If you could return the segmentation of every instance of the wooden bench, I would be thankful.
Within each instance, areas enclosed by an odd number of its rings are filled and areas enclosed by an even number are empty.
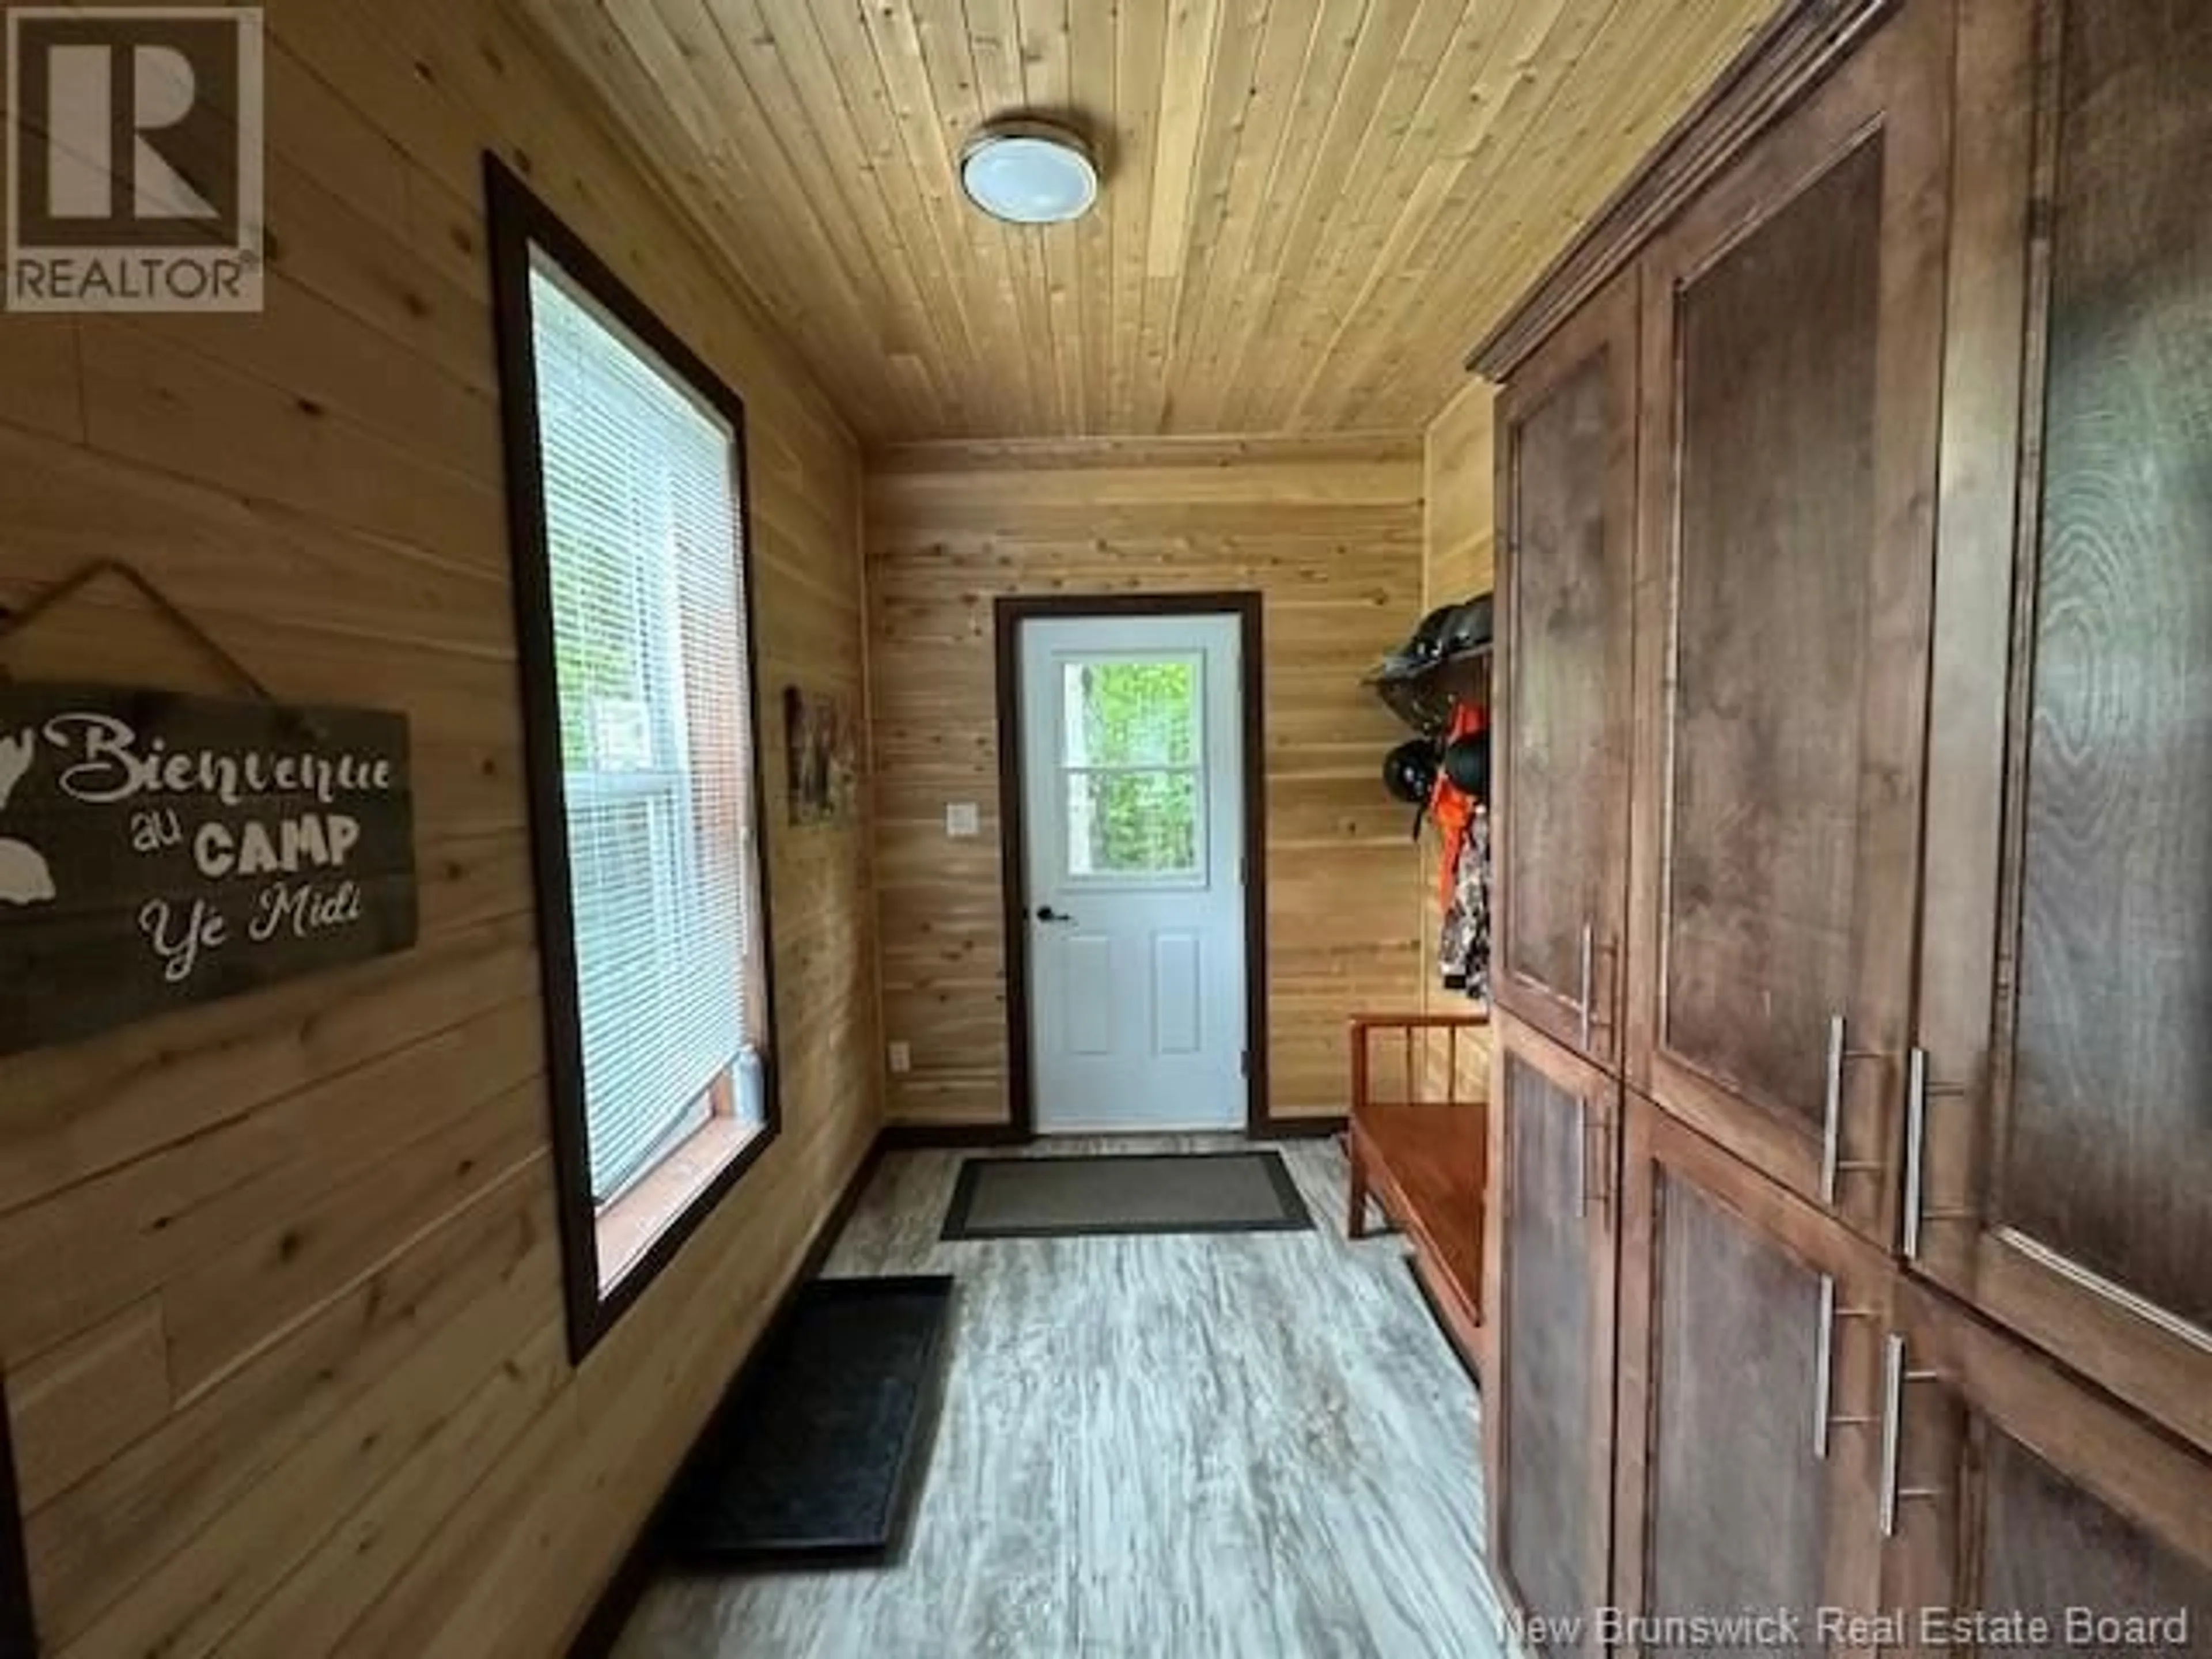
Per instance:
[[[1488,1107],[1473,1089],[1462,1091],[1459,1075],[1462,1034],[1487,1027],[1486,1014],[1462,1015],[1361,1015],[1351,1020],[1352,1092],[1348,1133],[1350,1174],[1349,1238],[1365,1237],[1368,1199],[1375,1198],[1413,1246],[1414,1267],[1464,1360],[1474,1368],[1480,1346]],[[1402,1086],[1394,1100],[1378,1090],[1391,1067],[1376,1065],[1377,1046],[1400,1056]]]

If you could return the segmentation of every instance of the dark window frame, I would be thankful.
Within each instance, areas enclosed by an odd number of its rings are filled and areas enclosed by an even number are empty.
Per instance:
[[[768,725],[763,699],[745,414],[743,400],[494,154],[484,163],[506,480],[551,1104],[551,1121],[570,1357],[580,1364],[660,1274],[781,1133],[780,1041],[775,999],[770,831],[764,757]],[[757,926],[768,1039],[762,1057],[763,1116],[759,1128],[666,1224],[615,1283],[602,1289],[587,1145],[575,933],[569,857],[530,283],[533,247],[659,357],[662,364],[727,421],[732,434],[732,486],[738,523],[752,741],[750,766],[759,896]]]

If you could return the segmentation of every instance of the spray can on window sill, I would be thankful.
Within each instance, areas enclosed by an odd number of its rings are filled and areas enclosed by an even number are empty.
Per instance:
[[[735,1067],[736,1104],[739,1121],[748,1125],[758,1125],[765,1121],[765,1088],[763,1060],[758,1049],[749,1043],[739,1049]]]

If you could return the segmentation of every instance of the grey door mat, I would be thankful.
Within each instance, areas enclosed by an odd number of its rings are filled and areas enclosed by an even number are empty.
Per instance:
[[[1024,1158],[974,1158],[964,1159],[939,1237],[948,1241],[1137,1234],[1200,1233],[1311,1230],[1312,1219],[1279,1152],[1271,1151]]]
[[[896,1556],[927,1462],[941,1398],[954,1280],[947,1275],[819,1279],[805,1287],[682,1474],[661,1540],[670,1557],[686,1565],[790,1567],[884,1562]]]

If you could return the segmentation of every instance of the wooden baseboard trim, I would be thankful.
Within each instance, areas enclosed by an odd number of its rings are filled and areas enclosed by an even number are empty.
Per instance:
[[[755,1342],[729,1382],[694,1446],[711,1436],[729,1403],[738,1396],[750,1370],[787,1320],[801,1289],[817,1277],[866,1189],[894,1132],[882,1128],[827,1214]],[[606,1583],[568,1649],[568,1659],[606,1659],[652,1583],[671,1493],[665,1492]],[[689,1449],[678,1469],[690,1460]]]
[[[1012,1124],[891,1124],[882,1129],[878,1145],[879,1152],[996,1146],[1026,1144],[1035,1137]]]
[[[883,1128],[878,1145],[878,1152],[990,1147],[1031,1144],[1038,1138],[1011,1124],[892,1124]],[[1349,1120],[1343,1114],[1309,1117],[1269,1118],[1245,1132],[1248,1139],[1261,1141],[1324,1138],[1345,1133]]]
[[[1349,1119],[1342,1115],[1308,1117],[1270,1117],[1249,1132],[1249,1139],[1259,1140],[1325,1138],[1345,1133]]]

